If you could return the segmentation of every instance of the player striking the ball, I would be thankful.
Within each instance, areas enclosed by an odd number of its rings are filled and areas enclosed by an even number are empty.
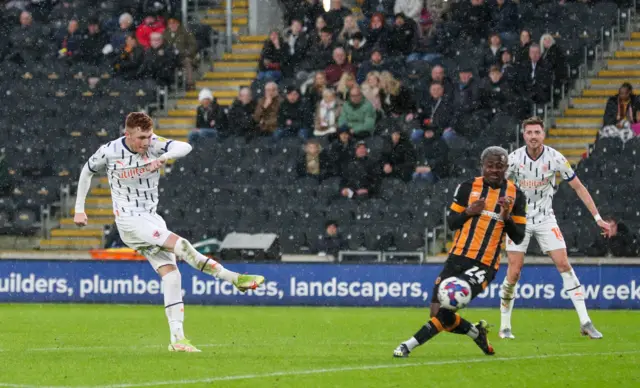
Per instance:
[[[140,112],[133,112],[126,117],[124,136],[101,146],[83,167],[78,183],[74,222],[79,226],[88,225],[84,207],[86,197],[91,185],[91,178],[97,172],[106,170],[110,186],[116,225],[123,241],[127,246],[140,252],[149,262],[163,280],[165,311],[169,322],[171,343],[169,347],[169,351],[188,352],[200,352],[185,336],[183,327],[184,315],[181,278],[176,262],[176,255],[198,270],[231,283],[242,292],[256,288],[264,282],[264,277],[255,275],[243,275],[227,270],[219,263],[199,253],[188,241],[169,231],[163,218],[156,213],[158,202],[158,187],[161,167],[167,160],[185,157],[193,148],[187,143],[165,139],[153,134],[153,120],[147,114]]]
[[[552,206],[557,171],[564,180],[572,187],[593,216],[597,224],[603,231],[605,236],[610,237],[610,225],[602,219],[590,194],[577,177],[566,158],[556,150],[543,144],[545,137],[545,130],[541,119],[534,117],[523,121],[523,134],[526,146],[519,148],[509,155],[509,168],[507,174],[526,195],[528,205],[526,235],[522,242],[507,240],[508,266],[507,274],[501,286],[500,294],[501,300],[501,323],[499,337],[513,339],[511,319],[515,295],[515,288],[519,279],[528,245],[531,237],[536,238],[542,250],[550,256],[562,278],[564,288],[569,295],[578,314],[581,326],[581,333],[595,339],[602,338],[602,334],[592,325],[585,303],[585,292],[569,262],[564,240],[556,221]]]
[[[459,185],[455,193],[447,219],[449,227],[456,231],[452,247],[443,269],[436,280],[431,303],[431,319],[413,336],[398,346],[394,351],[394,357],[407,357],[413,349],[429,340],[442,331],[446,331],[470,336],[486,355],[493,355],[494,351],[487,338],[486,321],[473,325],[452,311],[440,307],[438,296],[438,286],[441,281],[450,277],[456,277],[470,283],[472,299],[482,292],[494,278],[500,263],[501,247],[505,233],[515,241],[522,241],[525,235],[526,215],[526,201],[523,193],[511,182],[505,179],[508,163],[508,152],[500,147],[488,147],[481,155],[482,175]]]

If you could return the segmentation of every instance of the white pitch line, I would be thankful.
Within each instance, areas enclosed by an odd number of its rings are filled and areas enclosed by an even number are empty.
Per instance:
[[[131,388],[161,386],[172,385],[176,386],[181,385],[197,384],[239,380],[259,379],[277,377],[298,376],[356,371],[362,371],[404,368],[426,366],[436,366],[457,364],[516,361],[572,357],[588,357],[633,354],[639,354],[640,350],[636,351],[605,352],[589,353],[573,353],[540,355],[509,357],[487,357],[471,359],[401,363],[398,359],[398,363],[390,364],[368,365],[317,369],[294,371],[285,371],[257,374],[235,375],[189,380],[181,380],[161,381],[142,383],[131,383],[93,386],[51,386],[45,387],[41,386],[29,385],[4,384],[0,382],[0,387],[17,388]]]

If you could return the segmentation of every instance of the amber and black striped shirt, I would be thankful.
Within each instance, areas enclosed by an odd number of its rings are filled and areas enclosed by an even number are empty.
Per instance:
[[[523,193],[510,181],[505,181],[501,187],[493,188],[484,182],[483,177],[477,177],[459,185],[454,195],[454,200],[449,209],[454,213],[461,214],[474,201],[485,198],[485,208],[479,216],[470,217],[456,230],[450,255],[460,256],[478,261],[497,270],[500,263],[500,253],[505,233],[505,222],[500,216],[501,207],[498,203],[499,198],[510,197],[514,199],[511,212],[511,219],[521,231],[524,237],[524,229],[526,225],[526,199]]]

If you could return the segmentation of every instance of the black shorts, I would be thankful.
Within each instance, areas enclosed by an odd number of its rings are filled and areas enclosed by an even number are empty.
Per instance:
[[[436,279],[431,299],[432,303],[439,303],[438,296],[438,290],[440,282],[450,277],[456,277],[468,282],[471,287],[472,293],[472,299],[484,291],[485,288],[494,280],[496,273],[494,269],[478,261],[460,256],[450,255],[446,261],[444,267],[439,275]]]

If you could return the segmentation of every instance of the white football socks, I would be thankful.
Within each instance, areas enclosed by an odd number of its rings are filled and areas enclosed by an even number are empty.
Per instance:
[[[588,314],[585,302],[585,293],[584,288],[579,281],[573,270],[569,270],[560,274],[563,280],[563,285],[564,289],[569,295],[579,316],[580,323],[583,324],[590,322],[590,318]]]
[[[411,351],[416,347],[419,346],[419,342],[413,336],[406,341],[402,343],[406,346],[407,346],[408,350]]]
[[[501,321],[500,330],[507,329],[511,329],[511,317],[515,299],[515,290],[516,284],[510,284],[505,275],[505,278],[501,286],[499,294],[501,299],[500,309],[501,315]]]
[[[237,281],[238,277],[238,273],[225,269],[220,263],[201,254],[185,239],[179,238],[176,243],[174,250],[174,253],[179,257],[186,261],[189,265],[198,270],[223,280],[233,283]]]
[[[171,336],[171,342],[172,344],[185,338],[183,326],[184,318],[184,304],[182,300],[181,275],[179,271],[175,270],[162,277],[162,279],[164,290],[164,296],[165,312],[169,323]]]

